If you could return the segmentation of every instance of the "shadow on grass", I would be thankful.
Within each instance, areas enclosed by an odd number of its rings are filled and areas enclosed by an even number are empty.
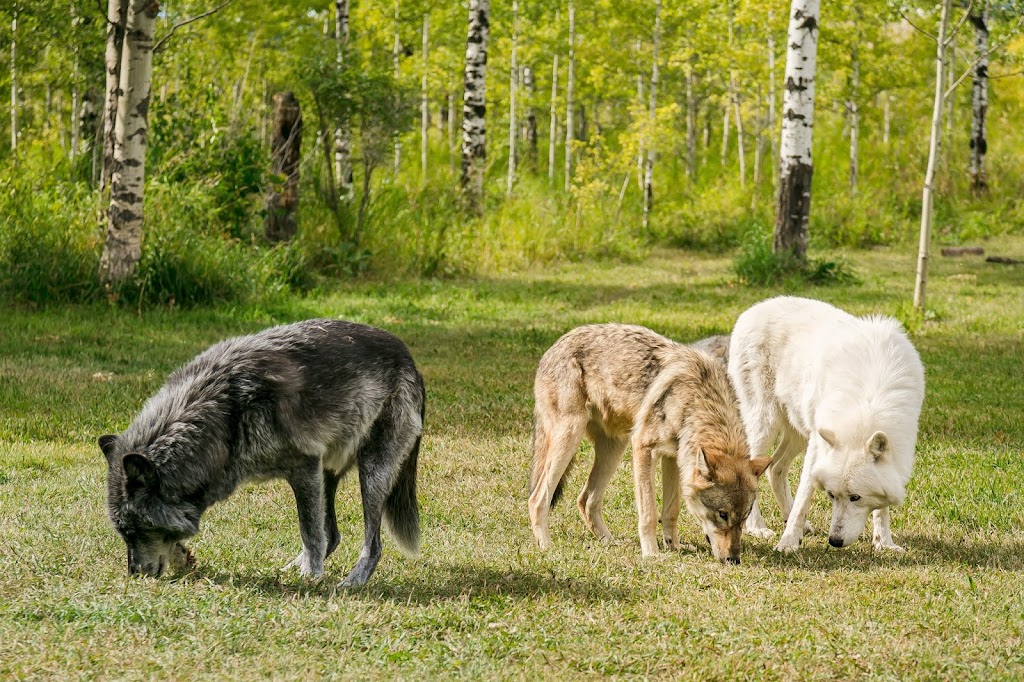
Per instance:
[[[340,596],[376,602],[382,600],[421,605],[450,601],[502,599],[520,600],[548,596],[570,601],[594,603],[632,599],[631,593],[591,578],[530,571],[513,568],[503,570],[471,564],[441,564],[433,563],[419,567],[414,574],[398,576],[382,570],[375,574],[364,588],[349,590],[337,587],[344,575],[343,570],[329,572],[320,583],[303,583],[294,572],[276,574],[242,575],[227,574],[216,569],[200,566],[177,579],[194,581],[203,580],[224,586],[244,586],[267,594],[284,596],[299,595],[324,597]]]
[[[937,537],[918,534],[902,534],[894,539],[905,548],[906,552],[877,551],[872,548],[869,540],[863,539],[849,548],[837,549],[828,546],[826,535],[814,534],[805,537],[801,550],[794,555],[785,556],[774,550],[774,542],[756,541],[744,544],[744,557],[769,568],[804,569],[819,571],[855,571],[866,572],[883,568],[896,568],[910,566],[944,565],[975,569],[998,569],[1016,572],[1024,571],[1024,543],[1008,540],[985,541],[955,538],[949,541]]]

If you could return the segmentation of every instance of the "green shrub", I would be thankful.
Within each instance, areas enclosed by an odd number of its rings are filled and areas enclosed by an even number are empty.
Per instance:
[[[788,252],[776,253],[773,249],[771,235],[759,230],[752,230],[746,234],[734,262],[733,270],[741,282],[749,286],[765,286],[777,284],[790,277],[797,277],[808,283],[816,285],[850,284],[859,281],[850,265],[843,259],[809,258],[802,264]]]

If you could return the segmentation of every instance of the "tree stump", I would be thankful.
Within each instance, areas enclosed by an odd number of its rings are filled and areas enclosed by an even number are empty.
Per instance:
[[[272,158],[270,170],[272,177],[265,201],[265,238],[272,243],[290,240],[297,231],[296,211],[298,200],[298,189],[302,120],[299,102],[291,91],[274,94]]]

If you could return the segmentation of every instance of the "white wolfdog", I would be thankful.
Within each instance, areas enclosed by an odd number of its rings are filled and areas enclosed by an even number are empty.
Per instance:
[[[889,507],[902,502],[913,465],[918,423],[924,392],[924,371],[917,353],[897,320],[883,316],[855,317],[824,302],[793,297],[777,297],[757,304],[740,315],[732,333],[728,370],[738,397],[752,456],[763,454],[781,432],[768,477],[787,524],[776,550],[786,553],[795,552],[801,543],[812,492],[823,487],[832,501],[833,509],[828,543],[836,548],[849,545],[860,536],[870,511],[874,518],[873,544],[876,549],[903,550],[892,541],[889,524]],[[792,459],[807,448],[795,500],[791,496],[786,475]],[[747,532],[760,537],[773,536],[755,506],[747,520]]]

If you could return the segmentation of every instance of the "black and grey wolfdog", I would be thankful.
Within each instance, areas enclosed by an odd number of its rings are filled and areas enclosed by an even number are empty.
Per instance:
[[[338,546],[339,538],[334,499],[340,479],[355,465],[358,471],[366,535],[358,562],[342,583],[345,588],[365,585],[380,561],[382,516],[402,550],[415,557],[419,544],[419,514],[416,493],[417,460],[423,424],[426,388],[403,341],[384,331],[365,325],[330,319],[313,319],[221,341],[169,376],[167,383],[147,403],[123,435],[103,435],[98,441],[108,463],[108,514],[127,546],[129,573],[159,576],[168,568],[178,570],[193,559],[182,541],[198,533],[200,517],[209,506],[228,497],[243,481],[283,478],[291,485],[297,504],[302,551],[286,568],[297,567],[302,577],[322,578],[325,558]]]

